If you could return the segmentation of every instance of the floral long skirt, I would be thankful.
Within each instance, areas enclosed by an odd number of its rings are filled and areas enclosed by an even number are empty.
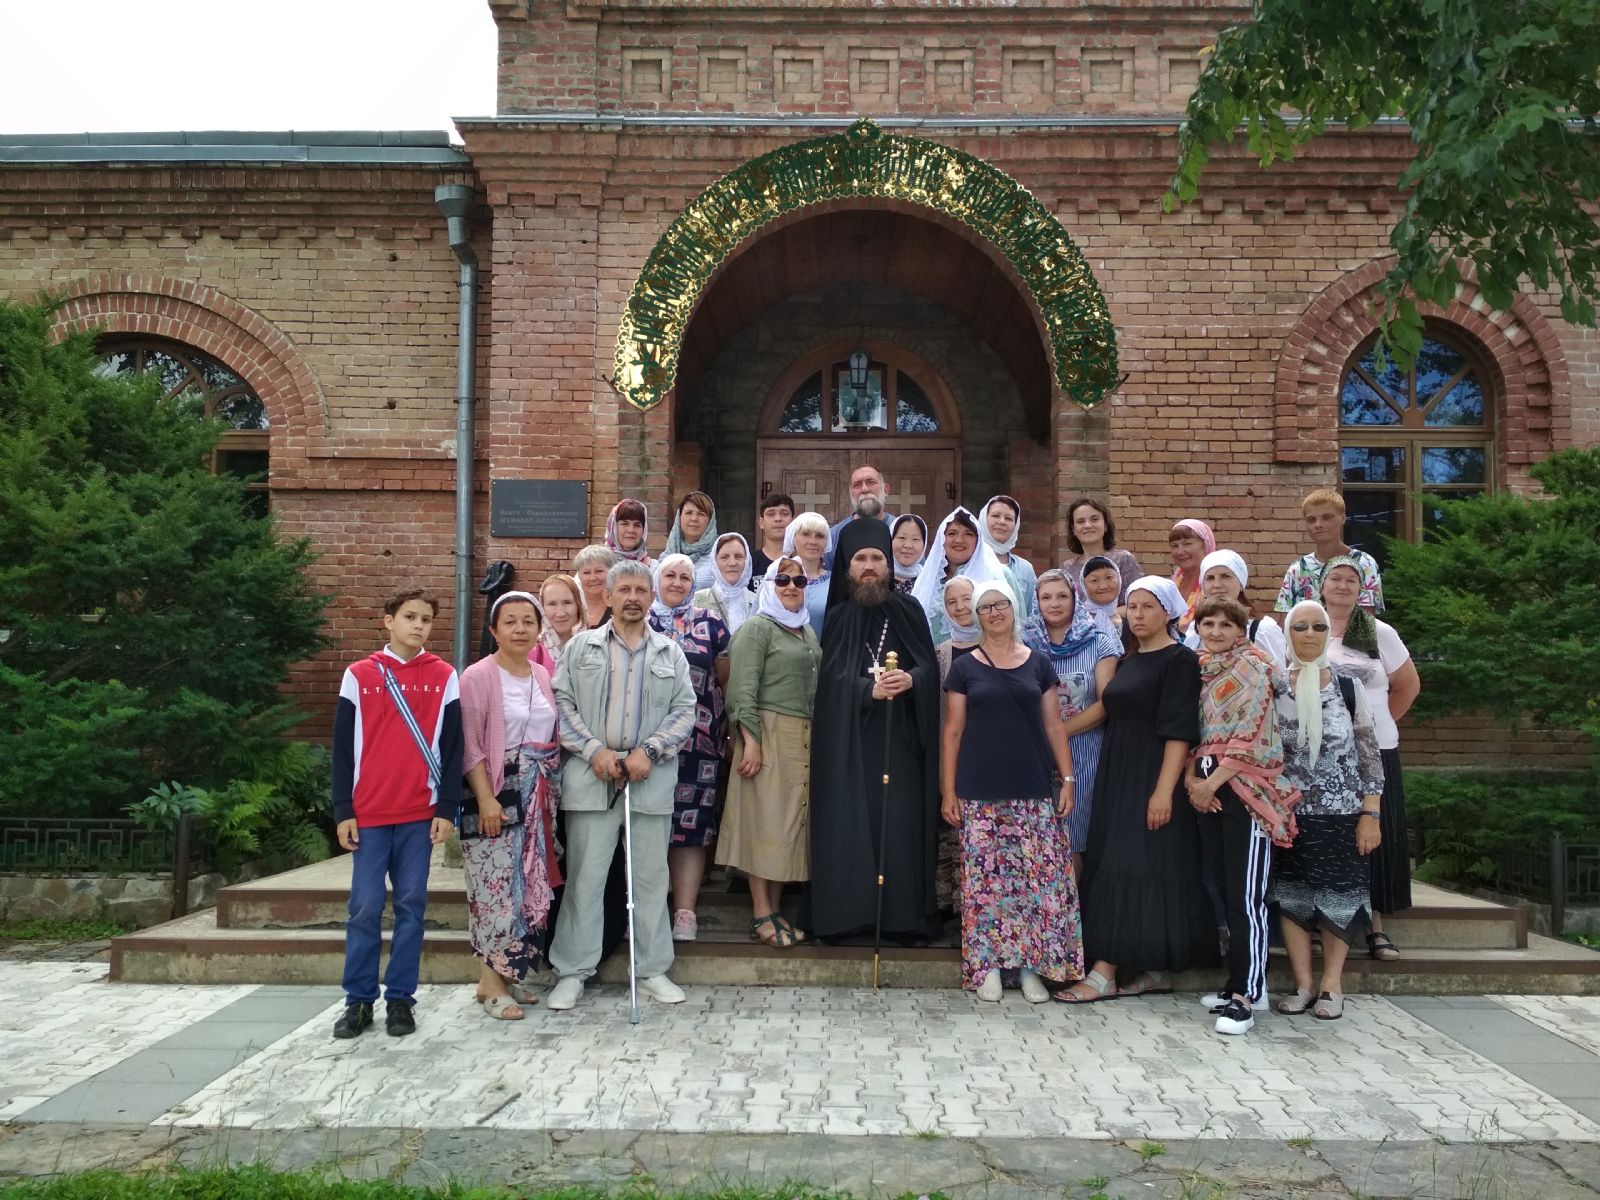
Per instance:
[[[962,865],[961,894],[963,984],[976,990],[990,970],[1027,968],[1050,980],[1062,983],[1084,977],[1082,928],[1078,896],[1067,843],[1052,800],[1042,799],[979,801],[962,799]]]
[[[550,935],[550,912],[553,889],[562,883],[556,857],[548,781],[541,777],[536,758],[524,749],[519,755],[519,795],[526,818],[495,836],[469,839],[462,842],[467,888],[470,943],[476,956],[503,978],[522,979],[539,970],[545,961]]]

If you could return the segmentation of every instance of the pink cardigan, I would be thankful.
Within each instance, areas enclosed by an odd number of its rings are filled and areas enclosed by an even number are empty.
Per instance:
[[[476,765],[483,764],[487,771],[491,792],[498,793],[504,785],[505,731],[503,711],[504,701],[498,663],[492,655],[472,664],[460,675],[460,702],[464,744],[463,773],[469,772]],[[551,686],[549,672],[534,653],[529,659],[533,678],[559,722],[559,715]]]

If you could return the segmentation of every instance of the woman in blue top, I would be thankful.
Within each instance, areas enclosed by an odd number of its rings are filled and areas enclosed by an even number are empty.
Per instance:
[[[1060,719],[1069,737],[1078,798],[1064,825],[1072,855],[1075,875],[1081,873],[1083,848],[1086,843],[1105,712],[1098,698],[1113,677],[1122,649],[1120,640],[1098,626],[1088,605],[1078,605],[1072,584],[1062,569],[1048,570],[1037,582],[1037,609],[1024,626],[1023,643],[1045,656],[1056,674]]]
[[[1064,983],[1083,975],[1082,934],[1076,887],[1059,821],[1071,812],[1074,793],[1073,764],[1065,730],[1058,717],[1057,678],[1045,656],[1022,645],[1017,609],[1008,586],[993,581],[977,584],[974,599],[982,639],[974,652],[953,662],[945,682],[947,704],[941,754],[941,811],[946,821],[961,828],[963,982],[985,1002],[1001,999],[1001,970],[1019,968],[1024,999],[1037,1004],[1050,998],[1043,979]]]

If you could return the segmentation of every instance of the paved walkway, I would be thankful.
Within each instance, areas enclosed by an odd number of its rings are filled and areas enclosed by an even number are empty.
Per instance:
[[[940,1134],[953,1137],[1600,1140],[1600,998],[1353,998],[1340,1023],[1266,1016],[1248,1038],[1221,1039],[1189,995],[1132,999],[1079,1008],[1028,1005],[1013,991],[996,1007],[955,991],[693,987],[686,1005],[645,1004],[643,1024],[631,1027],[623,989],[597,986],[568,1014],[535,1007],[523,1023],[492,1023],[471,1002],[468,986],[424,986],[419,996],[419,1033],[401,1041],[375,1031],[348,1043],[328,1037],[341,1000],[336,988],[110,985],[102,963],[0,963],[0,1119],[293,1129],[320,1126],[606,1130],[697,1133]]]

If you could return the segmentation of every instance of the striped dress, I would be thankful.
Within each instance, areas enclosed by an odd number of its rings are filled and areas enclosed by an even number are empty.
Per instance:
[[[1060,713],[1063,722],[1091,707],[1099,699],[1094,667],[1104,658],[1119,658],[1123,649],[1115,637],[1102,631],[1097,638],[1071,653],[1062,653],[1062,646],[1050,644],[1041,619],[1036,614],[1025,627],[1024,642],[1047,657],[1057,676]],[[1102,738],[1102,727],[1097,727],[1070,737],[1070,748],[1073,766],[1075,804],[1072,812],[1064,821],[1071,852],[1081,852],[1087,844],[1092,801]],[[1069,633],[1075,641],[1083,631],[1075,621]]]

